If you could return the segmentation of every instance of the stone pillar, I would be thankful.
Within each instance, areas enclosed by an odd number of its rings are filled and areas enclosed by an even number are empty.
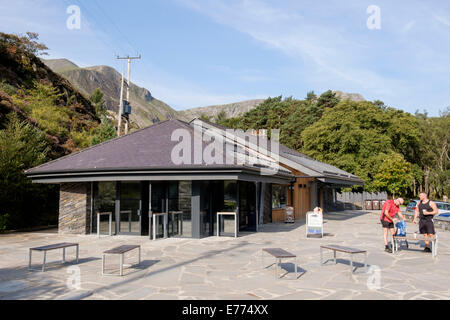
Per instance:
[[[59,213],[58,230],[60,234],[86,234],[90,233],[91,205],[91,192],[90,183],[62,183],[60,186]]]

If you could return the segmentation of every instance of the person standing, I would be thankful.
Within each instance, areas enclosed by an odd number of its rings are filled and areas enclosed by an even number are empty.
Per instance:
[[[428,199],[428,194],[425,192],[420,192],[419,197],[420,201],[418,206],[416,208],[413,223],[417,224],[417,217],[419,217],[419,232],[424,235],[424,238],[428,238],[433,239],[435,234],[435,230],[433,220],[434,215],[438,214],[438,209],[436,203]],[[429,245],[429,241],[425,241],[425,247],[424,252],[431,252]]]
[[[403,198],[398,198],[394,200],[387,200],[383,206],[382,211],[380,217],[381,224],[383,228],[383,232],[385,248],[386,252],[392,253],[392,248],[389,248],[388,242],[388,238],[389,230],[391,233],[391,237],[395,235],[395,229],[394,225],[395,215],[398,214],[401,220],[404,220],[404,216],[401,212],[400,207],[404,202]]]

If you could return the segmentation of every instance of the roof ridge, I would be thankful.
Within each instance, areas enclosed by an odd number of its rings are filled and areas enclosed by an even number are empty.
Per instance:
[[[49,161],[34,167],[28,169],[23,172],[27,173],[31,170],[37,169],[60,160],[68,158],[79,154],[85,151],[87,151],[111,142],[120,140],[121,139],[125,137],[127,137],[150,128],[153,128],[159,125],[169,121],[178,120],[176,119],[168,119],[157,123],[137,130],[127,134],[104,141],[100,143],[77,151],[55,159]]]

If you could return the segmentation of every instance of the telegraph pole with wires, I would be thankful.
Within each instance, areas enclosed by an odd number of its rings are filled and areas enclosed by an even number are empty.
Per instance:
[[[127,85],[126,98],[126,104],[124,104],[123,95],[123,87],[124,83],[123,78],[123,73],[122,71],[122,76],[121,93],[119,111],[118,132],[118,136],[120,136],[121,122],[122,115],[124,115],[126,119],[125,126],[125,134],[129,133],[128,132],[129,122],[129,114],[131,113],[130,100],[130,76],[131,60],[140,59],[141,59],[141,55],[134,57],[127,56],[125,57],[121,57],[117,56],[117,59],[122,60],[128,60],[128,65],[127,80],[126,87]]]

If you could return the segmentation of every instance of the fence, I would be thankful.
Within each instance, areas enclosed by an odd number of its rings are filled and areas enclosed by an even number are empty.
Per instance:
[[[372,193],[366,192],[344,192],[342,193],[336,193],[336,198],[337,202],[342,204],[345,209],[352,209],[356,210],[367,209],[373,209],[377,210],[381,208],[382,201],[387,200],[387,192],[376,192]],[[368,204],[370,200],[370,205]]]

